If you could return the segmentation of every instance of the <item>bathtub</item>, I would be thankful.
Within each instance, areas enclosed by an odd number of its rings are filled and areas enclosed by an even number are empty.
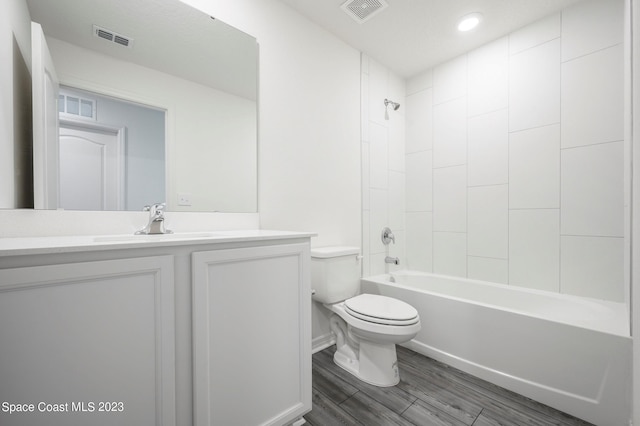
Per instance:
[[[629,313],[625,304],[477,281],[409,271],[362,278],[362,292],[394,297],[413,305],[419,312],[423,329],[405,346],[425,355],[597,425],[610,426],[628,426],[631,410],[631,387],[632,341],[630,337]]]

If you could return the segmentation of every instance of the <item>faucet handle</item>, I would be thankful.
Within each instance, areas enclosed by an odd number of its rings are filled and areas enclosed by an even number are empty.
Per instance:
[[[164,210],[166,207],[166,203],[155,203],[151,205],[145,205],[142,210],[143,211],[151,211]]]
[[[390,244],[392,241],[395,245],[395,237],[389,227],[385,227],[382,231],[381,238],[382,242],[386,245]]]
[[[158,212],[163,212],[166,207],[166,203],[155,203],[150,205],[146,205],[143,207],[143,211],[148,211],[152,215],[156,214]]]

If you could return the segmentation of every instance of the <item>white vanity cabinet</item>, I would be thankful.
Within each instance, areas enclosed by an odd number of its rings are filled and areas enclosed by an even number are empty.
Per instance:
[[[309,244],[289,244],[278,246],[254,247],[229,250],[199,252],[193,253],[194,371],[195,426],[216,425],[232,426],[261,425],[281,425],[296,419],[306,412],[311,402],[311,331],[310,327],[311,297],[309,278]]]
[[[139,258],[0,269],[0,405],[0,424],[9,426],[28,425],[175,425],[174,271],[172,255]]]
[[[158,238],[106,238],[0,239],[0,425],[123,425],[184,426],[289,425],[311,410],[311,302],[309,270],[309,234],[259,231],[238,234],[226,233]]]

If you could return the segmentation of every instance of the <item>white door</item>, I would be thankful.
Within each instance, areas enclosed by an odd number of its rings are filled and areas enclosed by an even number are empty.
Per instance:
[[[33,107],[33,153],[34,187],[34,205],[36,209],[58,209],[59,194],[58,183],[58,98],[59,86],[53,63],[41,26],[36,23],[32,22],[32,85]]]
[[[118,210],[122,208],[122,188],[123,176],[122,149],[118,132],[70,125],[62,123],[60,127],[60,207],[69,210]]]

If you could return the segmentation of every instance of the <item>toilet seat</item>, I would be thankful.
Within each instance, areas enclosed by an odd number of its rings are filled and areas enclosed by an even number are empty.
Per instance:
[[[417,310],[409,304],[393,298],[379,295],[366,294],[362,294],[349,299],[344,302],[345,311],[350,315],[361,320],[383,325],[404,326],[415,324],[419,322],[419,318]]]

